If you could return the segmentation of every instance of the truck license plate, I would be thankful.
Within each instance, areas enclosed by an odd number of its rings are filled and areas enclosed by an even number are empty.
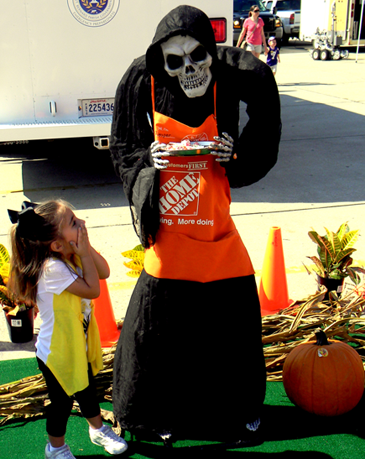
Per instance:
[[[79,108],[81,112],[80,116],[86,117],[97,116],[104,116],[113,114],[114,106],[114,98],[108,98],[104,99],[84,99],[79,102]]]

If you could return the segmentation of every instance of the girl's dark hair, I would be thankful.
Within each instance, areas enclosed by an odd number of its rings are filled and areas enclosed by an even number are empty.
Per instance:
[[[73,207],[63,200],[52,200],[39,204],[34,207],[34,212],[36,215],[36,221],[40,220],[44,222],[35,230],[30,230],[28,236],[19,223],[13,224],[10,233],[12,256],[11,255],[9,285],[16,301],[32,305],[36,304],[37,286],[45,261],[52,256],[60,257],[60,254],[51,252],[51,243],[59,238],[62,238],[61,228],[66,210]],[[37,231],[40,235],[37,239]]]
[[[248,15],[250,17],[252,16],[252,12],[257,8],[260,9],[258,5],[252,5],[250,8]]]

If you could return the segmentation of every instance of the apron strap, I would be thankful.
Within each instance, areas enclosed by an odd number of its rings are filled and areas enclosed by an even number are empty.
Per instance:
[[[217,84],[215,81],[214,88],[214,118],[217,119],[216,112],[216,88]]]
[[[155,77],[151,76],[151,95],[152,99],[153,121],[155,117],[155,115],[154,117],[155,111],[155,83],[154,78]]]

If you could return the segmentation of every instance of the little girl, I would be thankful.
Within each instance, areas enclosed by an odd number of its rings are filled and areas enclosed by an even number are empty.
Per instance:
[[[267,55],[267,65],[269,65],[274,75],[276,75],[277,69],[277,65],[278,61],[280,64],[280,58],[279,53],[280,51],[278,47],[277,48],[277,43],[275,37],[270,37],[268,41],[269,47],[269,51]]]
[[[51,403],[48,407],[46,427],[49,439],[45,452],[45,458],[70,459],[74,457],[65,441],[66,425],[71,412],[74,395],[89,426],[89,434],[92,442],[103,447],[109,454],[119,454],[127,450],[127,443],[112,431],[110,427],[102,424],[99,405],[97,399],[94,377],[103,367],[99,334],[91,300],[98,297],[100,293],[99,279],[106,279],[109,275],[109,267],[105,259],[90,246],[85,221],[78,219],[74,214],[69,203],[59,200],[36,204],[24,201],[21,212],[8,211],[13,224],[11,231],[12,256],[11,260],[10,285],[17,300],[31,304],[37,304],[42,322],[36,345],[37,360],[46,382]]]

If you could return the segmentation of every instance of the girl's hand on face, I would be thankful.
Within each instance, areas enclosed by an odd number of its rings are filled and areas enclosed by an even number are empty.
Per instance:
[[[76,254],[80,256],[80,258],[86,256],[90,255],[90,244],[86,227],[84,223],[83,223],[79,226],[77,236],[77,241],[76,243],[72,241],[71,240],[70,244],[75,253]]]

